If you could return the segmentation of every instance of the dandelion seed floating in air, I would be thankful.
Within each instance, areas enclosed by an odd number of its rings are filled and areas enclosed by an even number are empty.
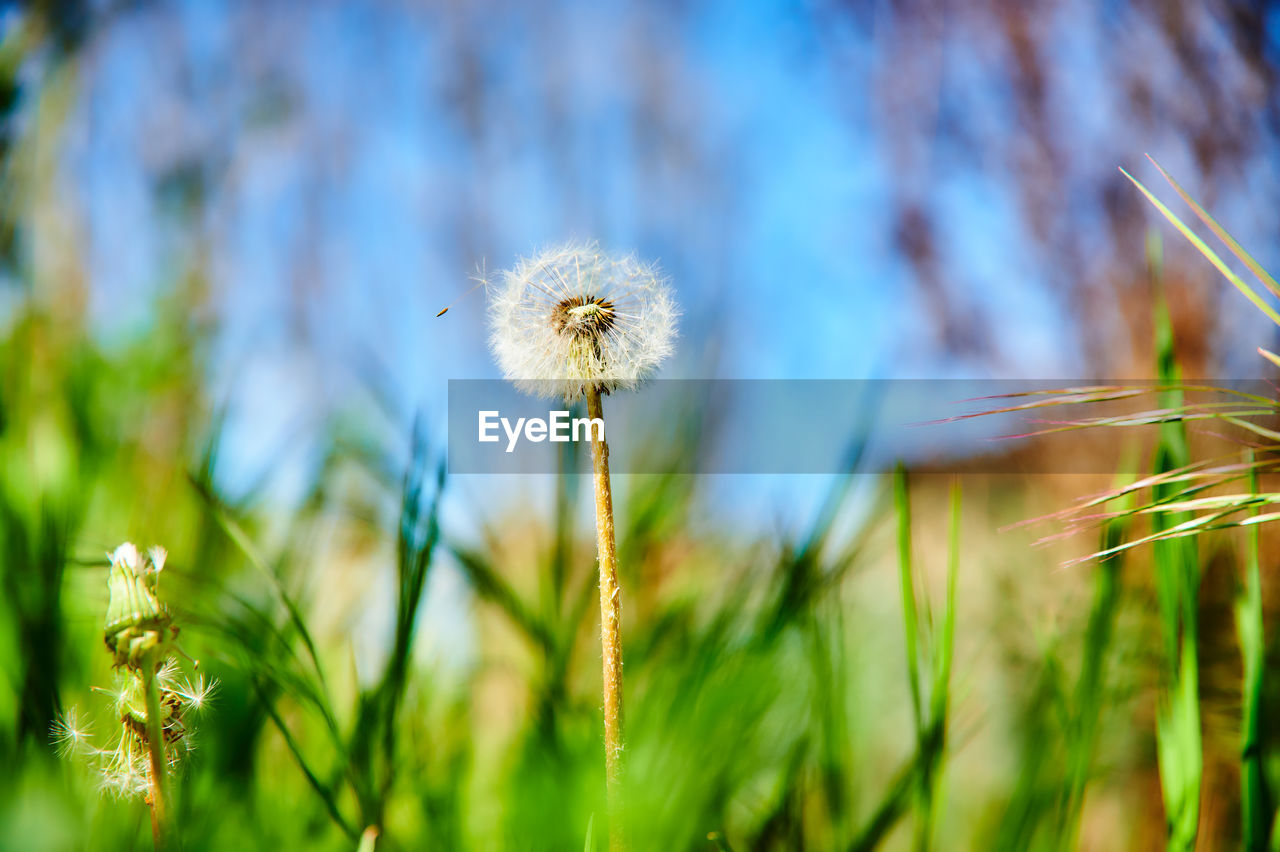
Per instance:
[[[49,736],[60,756],[66,757],[88,751],[92,751],[91,740],[92,735],[88,724],[80,719],[79,711],[75,706],[65,710],[53,723]]]

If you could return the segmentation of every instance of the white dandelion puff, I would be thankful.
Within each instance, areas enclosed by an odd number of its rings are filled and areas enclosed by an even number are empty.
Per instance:
[[[520,261],[514,268],[503,273],[490,310],[490,344],[504,376],[524,392],[571,401],[585,396],[590,388],[603,393],[632,388],[653,373],[672,351],[678,312],[668,284],[656,268],[631,256],[610,257],[593,245],[567,244]]]

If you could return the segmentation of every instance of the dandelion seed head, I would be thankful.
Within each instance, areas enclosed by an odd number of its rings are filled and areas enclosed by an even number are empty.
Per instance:
[[[666,281],[656,268],[631,256],[608,256],[595,246],[568,244],[522,260],[503,274],[490,308],[490,346],[505,377],[526,393],[571,401],[581,397],[592,387],[604,393],[633,387],[653,373],[671,353],[675,335],[676,305]]]

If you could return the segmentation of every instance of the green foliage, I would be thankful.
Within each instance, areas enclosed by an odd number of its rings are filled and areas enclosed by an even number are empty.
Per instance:
[[[1199,561],[1194,537],[1155,540],[1153,547],[1156,593],[1164,643],[1164,658],[1157,711],[1157,741],[1170,850],[1194,850],[1198,833],[1203,759],[1201,742],[1198,643]],[[1160,392],[1160,406],[1174,411],[1184,405],[1170,319],[1161,293],[1156,307],[1157,377],[1167,389]],[[1157,477],[1185,468],[1191,460],[1184,420],[1172,419],[1160,425],[1154,473]],[[1152,487],[1153,502],[1166,510],[1152,514],[1153,535],[1157,536],[1193,520],[1187,511],[1168,511],[1179,495],[1178,486],[1163,482]],[[1148,253],[1158,293],[1160,277],[1160,255],[1157,243]]]

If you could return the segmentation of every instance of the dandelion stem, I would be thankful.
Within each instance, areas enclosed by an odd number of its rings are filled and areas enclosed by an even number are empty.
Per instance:
[[[146,708],[146,741],[149,759],[149,796],[155,849],[159,852],[171,848],[170,838],[169,803],[167,776],[167,764],[164,753],[163,730],[157,680],[153,665],[144,665],[141,670],[144,685]]]
[[[608,447],[603,437],[592,444],[601,609],[601,635],[603,662],[603,691],[606,758],[607,806],[610,817],[609,822],[610,849],[616,852],[623,849],[620,814],[620,793],[623,740],[622,723],[622,652],[620,630],[621,599],[617,571],[617,558],[609,465]],[[587,393],[588,417],[603,420],[601,395],[597,387],[591,386]]]

